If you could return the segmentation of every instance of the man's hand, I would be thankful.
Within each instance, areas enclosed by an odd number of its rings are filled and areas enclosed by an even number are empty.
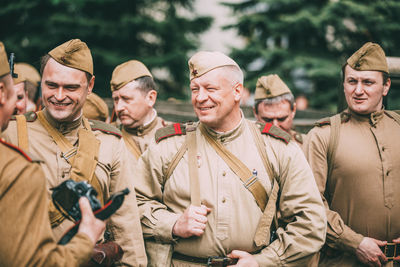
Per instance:
[[[86,197],[82,197],[79,199],[79,203],[82,216],[81,222],[79,228],[78,233],[83,233],[85,234],[92,240],[93,244],[97,244],[96,243],[105,229],[105,222],[102,221],[96,218],[94,215],[89,202],[87,198]]]
[[[172,231],[173,235],[184,238],[187,238],[193,236],[200,236],[203,234],[206,227],[207,219],[207,214],[211,212],[211,209],[205,206],[206,205],[201,205],[201,207],[190,205],[178,219],[173,227]]]
[[[383,246],[386,245],[387,241],[382,241],[367,237],[364,237],[356,251],[356,255],[359,260],[360,261],[365,264],[369,266],[376,266],[380,267],[383,263],[387,262],[387,259],[379,247],[379,246]]]
[[[229,254],[227,255],[228,257],[233,258],[237,258],[239,259],[236,265],[231,265],[229,266],[248,267],[257,267],[259,266],[257,262],[255,260],[252,255],[247,252],[238,250],[234,250]]]
[[[400,243],[400,237],[396,239],[392,239],[394,240],[391,242],[398,244]],[[400,262],[400,256],[396,257],[394,257],[393,260],[399,262]]]

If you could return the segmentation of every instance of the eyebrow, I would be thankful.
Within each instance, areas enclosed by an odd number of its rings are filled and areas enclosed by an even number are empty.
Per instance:
[[[64,85],[63,86],[63,87],[72,88],[77,88],[81,86],[80,84],[66,84]],[[51,81],[47,80],[46,79],[45,84],[50,85],[58,85],[58,83]]]

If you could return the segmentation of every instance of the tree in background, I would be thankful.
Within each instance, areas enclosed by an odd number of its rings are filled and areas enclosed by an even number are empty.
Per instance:
[[[0,38],[4,41],[8,51],[16,53],[17,61],[29,62],[39,69],[39,58],[54,47],[72,38],[79,38],[87,43],[92,52],[96,78],[95,91],[103,96],[110,96],[109,83],[112,71],[117,65],[131,59],[136,59],[145,63],[153,73],[160,88],[160,98],[174,97],[183,98],[187,96],[188,72],[187,64],[188,52],[196,49],[198,45],[196,36],[209,28],[211,21],[211,17],[188,16],[184,17],[179,13],[191,11],[193,0],[42,0],[13,0],[0,8]]]
[[[257,78],[262,75],[277,73],[289,86],[297,94],[305,94],[310,98],[310,103],[313,108],[335,110],[338,99],[338,91],[342,91],[341,78],[341,67],[347,57],[351,55],[367,41],[377,42],[382,46],[388,56],[400,56],[400,25],[399,21],[400,13],[400,2],[395,0],[384,0],[380,1],[372,0],[246,0],[239,3],[223,3],[232,8],[234,14],[237,18],[237,23],[226,27],[237,29],[240,35],[247,39],[247,45],[242,49],[233,49],[232,55],[246,72],[246,86],[254,90]],[[391,92],[391,106],[400,107],[400,93]]]

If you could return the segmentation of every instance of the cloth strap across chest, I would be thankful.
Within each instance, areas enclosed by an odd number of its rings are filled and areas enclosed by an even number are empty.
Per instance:
[[[124,128],[122,128],[122,136],[124,140],[127,145],[128,148],[132,154],[135,158],[137,160],[138,160],[141,154],[140,148],[130,135],[129,132],[128,134]]]

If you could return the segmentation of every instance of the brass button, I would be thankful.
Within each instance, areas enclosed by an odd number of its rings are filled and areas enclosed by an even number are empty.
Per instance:
[[[382,151],[385,151],[385,147],[382,147]]]
[[[225,197],[222,198],[222,203],[225,203],[226,201]]]
[[[226,176],[226,171],[223,171],[222,175],[225,176]]]
[[[390,171],[389,170],[386,172],[386,176],[389,176]]]

